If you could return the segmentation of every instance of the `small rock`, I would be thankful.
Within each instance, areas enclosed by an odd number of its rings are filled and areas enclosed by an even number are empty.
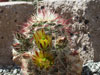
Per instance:
[[[4,70],[0,69],[0,73]]]
[[[20,73],[21,71],[21,69],[17,69],[17,72]]]
[[[13,74],[16,74],[17,73],[17,69],[16,68],[13,72]]]
[[[3,72],[4,73],[7,71],[4,69]]]

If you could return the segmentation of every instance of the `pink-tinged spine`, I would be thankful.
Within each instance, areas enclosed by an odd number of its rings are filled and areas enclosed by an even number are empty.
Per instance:
[[[74,56],[80,54],[76,51],[78,50],[74,50],[74,52],[72,52],[69,54]]]
[[[19,45],[21,44],[18,43],[13,44],[14,48],[15,47]]]
[[[20,30],[19,32],[23,34],[23,33],[27,31],[24,29]]]
[[[53,20],[51,21],[55,21],[61,18],[62,17],[58,16]]]
[[[32,18],[32,17],[28,19],[28,22],[30,22],[34,23],[34,20]]]
[[[47,13],[45,9],[42,10],[43,16],[44,18],[46,13]]]

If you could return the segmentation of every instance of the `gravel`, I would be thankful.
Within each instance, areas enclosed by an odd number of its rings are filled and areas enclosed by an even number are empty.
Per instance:
[[[12,66],[0,66],[0,75],[22,75],[21,72],[21,70],[19,66],[14,66],[10,65]]]
[[[100,75],[100,62],[93,62],[93,60],[88,61],[84,66],[83,64],[83,70],[82,75]]]
[[[88,61],[84,66],[83,64],[83,68],[82,75],[100,75],[100,62],[93,62],[93,60]],[[0,75],[22,75],[21,72],[21,70],[19,66],[0,66]]]

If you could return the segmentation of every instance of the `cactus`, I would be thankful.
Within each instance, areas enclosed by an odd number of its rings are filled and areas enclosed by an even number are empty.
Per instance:
[[[48,9],[42,9],[37,12],[39,13],[29,19],[27,23],[24,23],[22,30],[21,30],[15,34],[14,35],[17,42],[14,42],[13,47],[13,59],[16,63],[20,61],[23,64],[20,64],[21,68],[22,68],[23,74],[28,75],[51,75],[49,74],[56,75],[81,75],[82,68],[82,64],[83,64],[82,60],[80,59],[79,52],[75,51],[71,51],[70,42],[70,35],[69,35],[71,31],[71,26],[70,28],[68,20],[66,20],[62,18],[53,12]],[[69,20],[71,20],[70,18]],[[17,60],[19,61],[16,61]]]

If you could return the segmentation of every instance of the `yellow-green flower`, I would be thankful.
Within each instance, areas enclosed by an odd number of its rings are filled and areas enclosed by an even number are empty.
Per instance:
[[[36,42],[37,47],[41,50],[46,50],[50,48],[51,48],[52,44],[52,37],[48,35],[46,35],[44,29],[41,29],[37,31],[34,33],[35,44]]]
[[[35,55],[33,55],[32,59],[35,65],[36,65],[41,68],[49,69],[53,64],[54,62],[53,56],[49,53],[42,51],[39,52],[35,51]]]

